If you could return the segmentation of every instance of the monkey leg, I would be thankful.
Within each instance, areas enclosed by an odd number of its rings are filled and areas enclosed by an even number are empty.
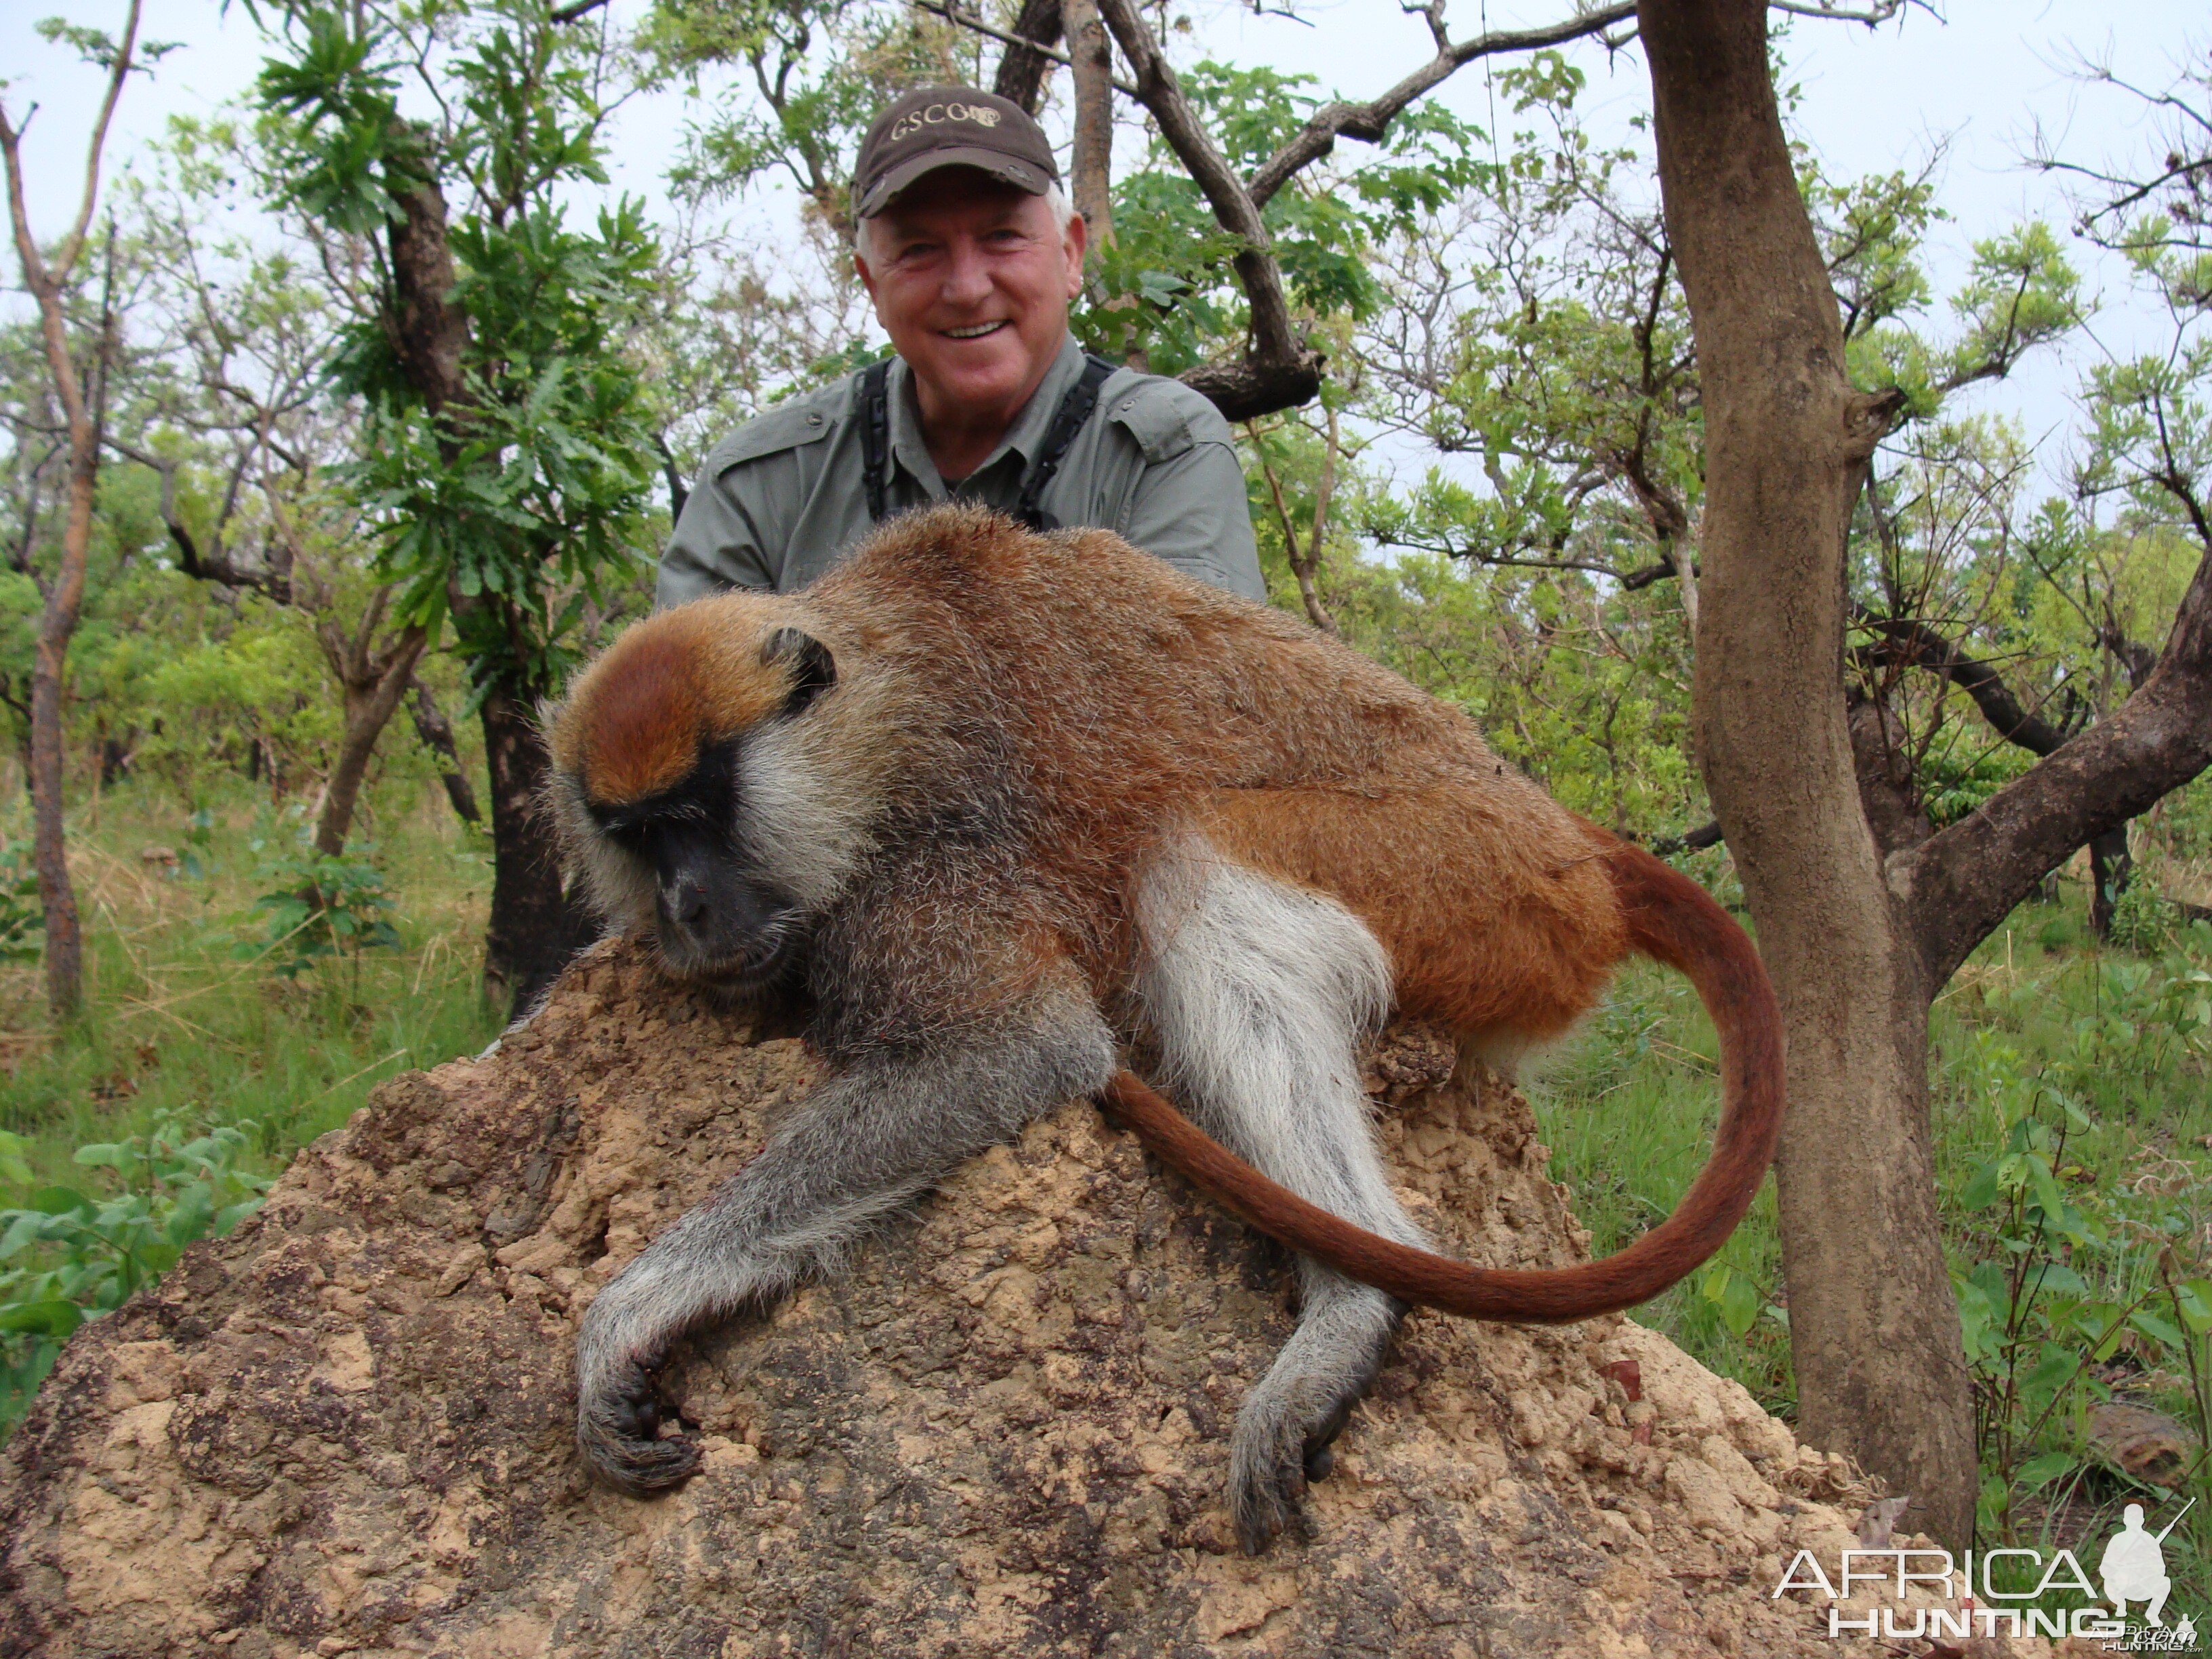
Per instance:
[[[1148,875],[1140,903],[1146,958],[1137,984],[1144,1014],[1160,1047],[1164,1079],[1200,1127],[1291,1191],[1352,1222],[1412,1245],[1425,1242],[1390,1189],[1375,1148],[1358,1066],[1357,1041],[1387,1012],[1392,991],[1388,963],[1372,934],[1335,902],[1224,861],[1199,843]],[[1241,1407],[1232,1444],[1230,1502],[1242,1541],[1255,1554],[1292,1521],[1308,1481],[1325,1477],[1334,1462],[1330,1445],[1379,1371],[1406,1304],[1301,1256],[1301,1320],[1297,1330]]]
[[[658,1437],[661,1412],[653,1377],[673,1342],[690,1331],[776,1297],[807,1274],[826,1270],[874,1223],[932,1186],[966,1158],[1012,1138],[1032,1117],[1066,1100],[1096,1093],[1112,1073],[1115,1060],[1110,1033],[1088,997],[1060,987],[954,1037],[863,1060],[823,1082],[775,1133],[760,1156],[655,1241],[602,1290],[586,1313],[577,1344],[578,1443],[588,1464],[617,1489],[641,1497],[677,1485],[696,1469],[699,1453],[687,1439]]]

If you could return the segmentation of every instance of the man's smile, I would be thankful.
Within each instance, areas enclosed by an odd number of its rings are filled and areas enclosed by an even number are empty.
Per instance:
[[[955,328],[950,328],[941,331],[946,337],[963,340],[982,337],[1007,326],[1006,319]]]

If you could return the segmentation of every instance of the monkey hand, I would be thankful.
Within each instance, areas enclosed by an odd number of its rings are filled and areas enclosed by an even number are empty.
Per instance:
[[[635,1297],[624,1295],[620,1279],[605,1290],[586,1312],[577,1348],[577,1440],[580,1451],[592,1471],[612,1487],[633,1498],[650,1497],[679,1486],[698,1469],[702,1455],[694,1442],[681,1437],[660,1437],[663,1408],[654,1376],[665,1356],[666,1338],[638,1333]]]
[[[580,1388],[577,1432],[580,1450],[596,1475],[616,1489],[635,1498],[653,1496],[678,1486],[696,1472],[702,1460],[697,1446],[687,1437],[659,1437],[662,1408],[648,1365],[634,1359],[618,1365],[600,1386],[587,1393]]]

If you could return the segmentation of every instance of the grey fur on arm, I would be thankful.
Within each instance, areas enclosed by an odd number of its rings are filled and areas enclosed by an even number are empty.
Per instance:
[[[867,1057],[818,1086],[752,1163],[649,1246],[601,1291],[584,1317],[577,1352],[579,1444],[587,1460],[618,1488],[639,1496],[677,1484],[696,1468],[697,1451],[687,1440],[661,1437],[652,1374],[686,1332],[780,1297],[804,1277],[834,1268],[847,1249],[878,1221],[925,1191],[967,1158],[1010,1139],[1041,1111],[1102,1088],[1115,1066],[1113,1039],[1089,1001],[1062,994],[953,1044]]]

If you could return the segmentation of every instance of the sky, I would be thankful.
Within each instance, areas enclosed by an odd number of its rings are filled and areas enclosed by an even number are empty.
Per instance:
[[[2069,70],[2084,58],[2106,61],[2138,85],[2163,87],[2187,43],[2212,33],[2200,0],[1940,0],[1941,16],[1917,9],[1881,28],[1796,19],[1784,48],[1802,97],[1795,120],[1836,178],[1921,166],[1935,149],[1946,149],[1937,198],[1954,216],[1936,231],[1928,257],[1939,294],[1956,283],[1976,241],[2038,215],[2063,226],[2066,205],[2051,182],[2022,166],[2039,122],[2066,155],[2089,161],[2142,157],[2154,142],[2139,104],[2106,89],[2084,87]],[[1223,3],[1192,8],[1200,44],[1215,56],[1315,75],[1322,89],[1356,99],[1373,95],[1430,55],[1426,23],[1384,0],[1293,0],[1294,19],[1274,0],[1261,13]],[[0,65],[9,66],[1,98],[17,117],[30,100],[40,106],[26,137],[27,207],[42,241],[64,230],[82,192],[84,139],[101,89],[100,76],[36,36],[33,23],[63,4],[72,21],[113,28],[124,12],[121,0],[0,0]],[[248,89],[263,53],[243,5],[209,0],[149,0],[143,35],[184,43],[125,93],[109,150],[119,167],[174,113],[208,114]],[[2013,414],[2043,447],[2041,471],[2058,477],[2078,369],[2048,356],[2027,362],[2010,381],[1971,393],[1984,409]],[[654,198],[687,113],[682,98],[670,94],[632,100],[612,134],[613,187]],[[2158,325],[2116,263],[2077,243],[2076,261],[2102,304],[2090,349],[2122,354],[2154,338]],[[1649,105],[1641,58],[1583,46],[1572,52],[1590,78],[1584,105],[1600,134]],[[1567,0],[1455,0],[1449,16],[1455,35],[1551,21]],[[1436,96],[1477,125],[1492,125],[1490,77],[1480,63],[1449,80]],[[769,198],[750,216],[769,237],[789,210]],[[617,21],[641,12],[645,0],[614,0]]]

